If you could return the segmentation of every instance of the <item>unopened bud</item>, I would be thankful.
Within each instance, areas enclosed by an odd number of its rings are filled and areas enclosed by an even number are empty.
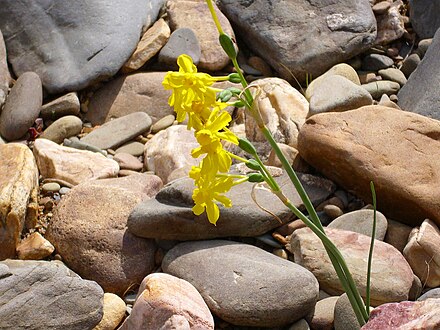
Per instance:
[[[257,161],[253,159],[249,159],[251,160],[248,160],[245,164],[247,167],[253,170],[257,170],[257,171],[261,170],[261,167]]]
[[[232,73],[228,75],[229,81],[233,83],[241,83],[241,79],[239,74],[237,73]]]
[[[239,147],[246,152],[252,155],[258,154],[255,148],[250,141],[245,138],[240,138],[239,141]]]
[[[233,95],[232,92],[227,89],[224,90],[223,90],[218,94],[218,98],[223,102],[226,102],[230,100]]]
[[[229,57],[229,58],[234,59],[237,57],[237,52],[234,43],[231,38],[226,34],[222,33],[224,34],[220,34],[219,39],[219,41],[222,47],[226,53]]]
[[[248,174],[248,181],[251,182],[263,182],[265,181],[263,175],[260,173],[252,173]]]

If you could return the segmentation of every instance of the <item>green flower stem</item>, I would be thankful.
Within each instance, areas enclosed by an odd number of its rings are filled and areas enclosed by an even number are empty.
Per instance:
[[[371,180],[370,185],[372,196],[374,214],[373,215],[373,226],[372,230],[370,247],[368,260],[367,273],[366,299],[366,303],[365,304],[367,309],[366,311],[369,316],[370,312],[369,309],[370,303],[370,295],[371,273],[371,267],[373,255],[373,251],[375,238],[376,228],[376,221],[377,223],[376,214],[377,207],[376,200],[376,196],[374,184]]]
[[[219,33],[220,34],[224,34],[223,30],[222,29],[221,25],[219,21],[212,2],[211,0],[206,0],[206,2],[208,6],[212,17]]]
[[[248,88],[249,85],[248,84],[244,76],[236,58],[231,58],[232,63],[238,74],[240,78],[242,87],[243,85],[245,98],[249,106],[252,107],[253,102],[253,98],[251,93]]]

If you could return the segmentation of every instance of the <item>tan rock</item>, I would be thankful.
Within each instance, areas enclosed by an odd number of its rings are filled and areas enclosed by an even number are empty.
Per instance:
[[[436,287],[440,285],[440,231],[436,225],[432,221],[427,219],[422,224],[419,228],[414,228],[410,234],[408,243],[404,248],[403,253],[411,266],[414,272],[420,279],[423,284],[429,287]]]
[[[48,119],[55,120],[59,118],[64,116],[71,115],[78,116],[80,113],[80,102],[78,96],[76,92],[71,92],[56,99],[48,103],[43,105],[41,109],[40,114],[43,119]]]
[[[371,305],[376,306],[383,303],[407,300],[413,281],[413,273],[410,266],[400,252],[390,245],[375,239],[373,256],[371,280]],[[295,231],[292,235],[290,243],[286,248],[293,253],[295,262],[301,265],[312,272],[318,280],[322,289],[331,294],[342,294],[343,290],[339,280],[321,241],[309,228],[303,228]],[[370,237],[360,234],[343,230],[326,228],[326,233],[338,248],[345,259],[355,282],[361,293],[365,298],[366,286],[367,264],[370,242]]]
[[[38,204],[37,200],[38,196],[38,171],[34,157],[28,147],[22,144],[12,143],[0,145],[0,260],[14,257],[16,252],[16,248],[22,232],[24,228],[33,228],[37,220]]]
[[[290,146],[283,143],[278,143],[278,145],[292,166],[294,170],[300,172],[304,173],[308,173],[311,167],[303,160],[299,154],[298,150]],[[282,167],[281,162],[276,155],[273,148],[270,153],[267,162],[264,164],[270,166]]]
[[[146,62],[159,52],[161,48],[165,45],[170,36],[171,31],[168,25],[164,19],[160,18],[146,31],[139,42],[135,51],[134,52],[124,65],[122,69],[126,72],[128,72],[136,70],[143,66]]]
[[[332,296],[318,301],[315,306],[315,309],[312,317],[310,321],[310,325],[313,329],[328,330],[332,330],[334,322],[334,311],[336,303],[340,296]]]
[[[179,28],[191,28],[195,33],[200,44],[201,51],[201,55],[198,67],[212,71],[220,70],[226,66],[229,62],[229,58],[223,50],[218,39],[219,35],[208,8],[206,2],[202,0],[171,0],[167,2],[167,10],[170,26],[173,31]],[[234,38],[235,36],[231,26],[227,18],[221,13],[214,2],[214,6],[220,22],[225,33]]]
[[[124,301],[118,296],[112,293],[104,293],[103,306],[103,316],[99,324],[94,327],[93,330],[112,330],[116,329],[123,319],[125,315],[126,311],[126,305]]]
[[[388,218],[388,226],[384,241],[387,243],[392,245],[402,253],[405,247],[408,242],[408,237],[413,228],[400,222]]]
[[[440,122],[420,115],[380,106],[367,106],[355,110],[339,113],[318,114],[308,119],[300,131],[298,149],[302,157],[310,164],[326,176],[349,191],[353,191],[363,200],[371,202],[370,180],[374,181],[379,201],[379,210],[386,216],[410,224],[420,224],[426,217],[440,224],[440,164],[437,157],[440,153]]]
[[[153,240],[138,237],[130,233],[127,229],[127,218],[137,204],[156,195],[163,183],[157,176],[145,174],[133,174],[126,177],[88,181],[74,187],[62,199],[54,211],[53,217],[47,229],[46,238],[53,244],[67,266],[83,278],[96,281],[105,291],[122,295],[132,286],[140,283],[145,276],[152,272],[154,265],[154,258],[156,246]]]
[[[175,125],[159,132],[145,144],[144,163],[147,170],[152,171],[163,180],[164,183],[169,182],[171,177],[175,179],[178,177],[186,176],[191,166],[199,164],[199,160],[191,157],[191,150],[199,146],[194,136],[193,131],[187,130],[187,127],[183,125]],[[175,175],[179,169],[183,169],[183,172],[179,171],[179,175]]]
[[[8,93],[9,87],[12,81],[9,71],[8,67],[7,58],[7,54],[2,33],[0,31],[0,107],[4,104],[6,97]]]
[[[119,329],[125,330],[160,329],[198,329],[203,330],[214,329],[214,320],[208,307],[200,294],[193,285],[184,280],[165,273],[154,273],[146,277],[141,284],[138,295],[131,314]]]
[[[308,111],[309,104],[302,94],[291,86],[288,82],[279,78],[265,78],[254,81],[251,86],[258,86],[254,89],[255,93],[260,93],[256,98],[262,118],[278,143],[283,143],[295,148],[297,145],[297,138],[301,127],[305,121]],[[257,125],[255,120],[246,112],[245,124],[247,137],[250,141],[261,142],[266,140]]]
[[[39,233],[35,232],[30,235],[21,241],[17,247],[17,254],[19,259],[26,260],[40,260],[45,258],[52,254],[54,250],[54,246]]]
[[[49,140],[40,138],[35,141],[34,148],[34,153],[41,175],[45,178],[53,178],[62,180],[75,185],[85,181],[105,178],[116,177],[119,170],[119,166],[117,162],[106,157],[99,153],[94,153],[90,151],[82,150],[61,146]]]

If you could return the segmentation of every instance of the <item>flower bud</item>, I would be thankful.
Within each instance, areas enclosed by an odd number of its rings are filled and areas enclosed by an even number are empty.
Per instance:
[[[263,182],[265,181],[263,175],[260,173],[252,173],[248,174],[248,181],[251,182]]]
[[[229,81],[233,83],[241,83],[240,75],[237,73],[232,73],[228,75]]]
[[[229,57],[229,58],[234,59],[237,57],[237,52],[234,43],[231,38],[226,34],[222,33],[224,34],[220,34],[219,39],[219,41],[222,47],[226,53]]]
[[[239,138],[239,147],[244,151],[252,155],[258,154],[255,148],[250,141],[245,138]]]
[[[235,101],[232,105],[235,107],[240,108],[245,106],[244,102],[241,100],[237,100],[239,101]]]
[[[228,102],[231,98],[233,95],[231,91],[227,89],[220,91],[217,97],[223,102]]]
[[[257,161],[253,159],[249,159],[251,160],[248,160],[245,164],[247,167],[253,170],[261,171],[261,167]]]

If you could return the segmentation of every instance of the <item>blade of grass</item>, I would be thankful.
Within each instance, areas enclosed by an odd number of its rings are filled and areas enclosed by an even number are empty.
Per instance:
[[[369,315],[370,298],[371,282],[371,272],[373,252],[375,238],[376,230],[376,212],[377,208],[376,199],[376,194],[374,185],[373,181],[370,181],[370,187],[372,195],[373,209],[374,210],[373,217],[373,226],[372,230],[370,247],[369,252],[367,271],[367,275],[366,296],[366,300],[365,304],[367,315]]]

